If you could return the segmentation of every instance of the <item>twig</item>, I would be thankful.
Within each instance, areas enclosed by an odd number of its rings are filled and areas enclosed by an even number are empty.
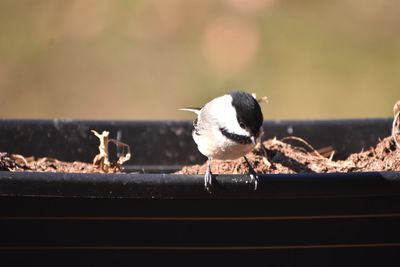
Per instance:
[[[6,152],[0,152],[0,170],[16,171],[20,169],[29,169],[28,163],[24,156],[17,154],[10,154]]]
[[[329,158],[329,161],[332,161],[335,153],[335,150],[333,150]]]
[[[288,136],[281,139],[282,142],[286,140],[295,140],[300,142],[307,146],[310,150],[318,156],[322,158],[326,158],[324,157],[315,149],[306,141],[303,139],[299,137],[293,136]]]
[[[268,103],[268,97],[266,96],[260,97],[262,98],[257,99],[257,97],[255,93],[252,93],[253,98],[256,99],[259,104],[266,103]]]
[[[257,102],[261,104],[264,103],[268,103],[268,97],[266,96],[264,96],[262,97],[258,99],[257,98]]]
[[[394,117],[392,125],[392,130],[391,134],[393,139],[396,144],[397,147],[400,148],[400,144],[397,139],[397,136],[400,132],[400,100],[398,101],[397,101],[393,108]]]
[[[119,151],[117,155],[118,156],[118,160],[117,162],[120,166],[131,158],[131,151],[129,145],[126,144],[114,139],[109,139],[109,143],[110,142],[114,143],[117,147],[118,148],[117,150]]]
[[[264,145],[264,144],[260,142],[261,143],[258,143],[260,149],[262,153],[262,158],[263,162],[266,166],[267,168],[271,168],[272,164],[269,160],[268,157],[267,150]]]
[[[109,131],[104,131],[100,134],[94,130],[92,130],[95,136],[99,138],[100,142],[99,149],[99,154],[96,155],[93,160],[93,165],[99,167],[102,171],[107,172],[113,167],[119,170],[123,169],[122,168],[122,164],[129,160],[131,157],[131,151],[129,145],[121,142],[114,139],[109,139]],[[109,152],[108,147],[110,142],[115,144],[118,149],[118,161],[114,164],[111,163],[109,159]],[[122,152],[119,151],[122,150]]]

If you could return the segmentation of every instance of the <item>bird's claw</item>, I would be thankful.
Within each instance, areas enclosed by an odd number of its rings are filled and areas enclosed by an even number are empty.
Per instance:
[[[207,192],[211,194],[212,192],[213,184],[212,186],[213,174],[211,172],[210,168],[207,168],[204,178],[204,184],[205,188],[207,191]]]
[[[249,175],[251,179],[251,182],[254,183],[254,190],[257,190],[259,179],[257,175],[255,174],[257,173],[250,173]]]
[[[254,190],[257,190],[258,186],[259,178],[255,171],[254,170],[254,169],[246,157],[244,155],[244,158],[248,166],[249,170],[249,177],[251,178],[251,182],[254,183]]]

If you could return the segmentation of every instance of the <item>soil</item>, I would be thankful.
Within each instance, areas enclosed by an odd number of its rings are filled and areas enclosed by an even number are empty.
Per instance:
[[[270,139],[259,145],[250,153],[246,156],[253,166],[254,170],[258,173],[299,173],[312,172],[319,173],[342,172],[356,172],[400,170],[400,148],[394,141],[393,137],[388,137],[380,141],[376,146],[364,151],[352,154],[346,160],[332,160],[333,149],[328,147],[321,150],[315,150],[305,141],[299,138],[292,137],[280,140],[274,139]],[[96,164],[80,162],[66,162],[51,158],[37,158],[0,152],[0,170],[7,171],[63,172],[68,173],[114,173],[123,171],[120,165],[116,164],[111,164],[110,168],[105,169]],[[212,172],[216,174],[248,174],[248,166],[242,157],[240,159],[229,161],[222,161],[214,160],[212,166]],[[176,173],[181,174],[204,174],[206,169],[206,164],[184,167]],[[291,140],[301,145],[292,145],[288,143]]]
[[[29,157],[25,157],[18,155],[0,152],[0,171],[31,172],[52,172],[75,173],[112,173],[121,172],[121,168],[117,165],[113,165],[109,168],[107,170],[103,170],[100,166],[90,163],[80,162],[79,161],[69,162],[62,161],[52,158],[47,157],[41,158]]]
[[[379,142],[376,146],[362,152],[351,154],[347,159],[335,161],[331,159],[333,151],[324,149],[324,154],[315,150],[306,142],[298,138],[296,140],[303,142],[304,146],[294,146],[276,139],[271,139],[258,146],[250,153],[246,157],[253,166],[256,173],[271,173],[275,174],[282,173],[309,173],[354,172],[383,171],[395,170],[400,171],[400,148],[397,146],[392,137],[387,137]],[[230,161],[223,161],[213,160],[211,171],[215,174],[248,174],[249,168],[243,157],[239,159]],[[206,169],[206,164],[200,165],[187,166],[176,173],[183,174],[204,174]]]
[[[24,171],[41,172],[81,173],[114,173],[121,172],[123,168],[122,164],[130,159],[131,155],[130,149],[128,145],[117,140],[109,138],[109,132],[104,130],[101,134],[93,130],[92,131],[95,136],[99,138],[99,153],[93,158],[93,164],[78,161],[70,162],[61,161],[57,159],[46,157],[42,158],[28,157],[24,157],[23,155],[11,154],[4,152],[0,152],[0,171],[9,171],[20,172]],[[120,149],[119,157],[117,162],[110,162],[108,148],[110,143],[113,144]]]

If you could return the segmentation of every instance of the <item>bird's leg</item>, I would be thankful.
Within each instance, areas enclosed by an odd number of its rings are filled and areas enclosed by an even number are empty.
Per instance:
[[[212,193],[212,181],[213,175],[211,171],[211,161],[213,161],[209,158],[207,162],[207,167],[204,178],[205,189],[210,193]]]
[[[249,175],[251,179],[252,182],[254,182],[254,190],[257,190],[257,186],[258,186],[259,179],[255,171],[250,163],[246,157],[247,156],[243,156],[248,166],[249,170]]]

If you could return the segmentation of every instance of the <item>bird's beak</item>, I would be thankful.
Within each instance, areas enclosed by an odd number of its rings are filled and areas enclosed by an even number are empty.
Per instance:
[[[251,142],[255,145],[256,144],[256,140],[254,136],[251,136],[250,138]]]

